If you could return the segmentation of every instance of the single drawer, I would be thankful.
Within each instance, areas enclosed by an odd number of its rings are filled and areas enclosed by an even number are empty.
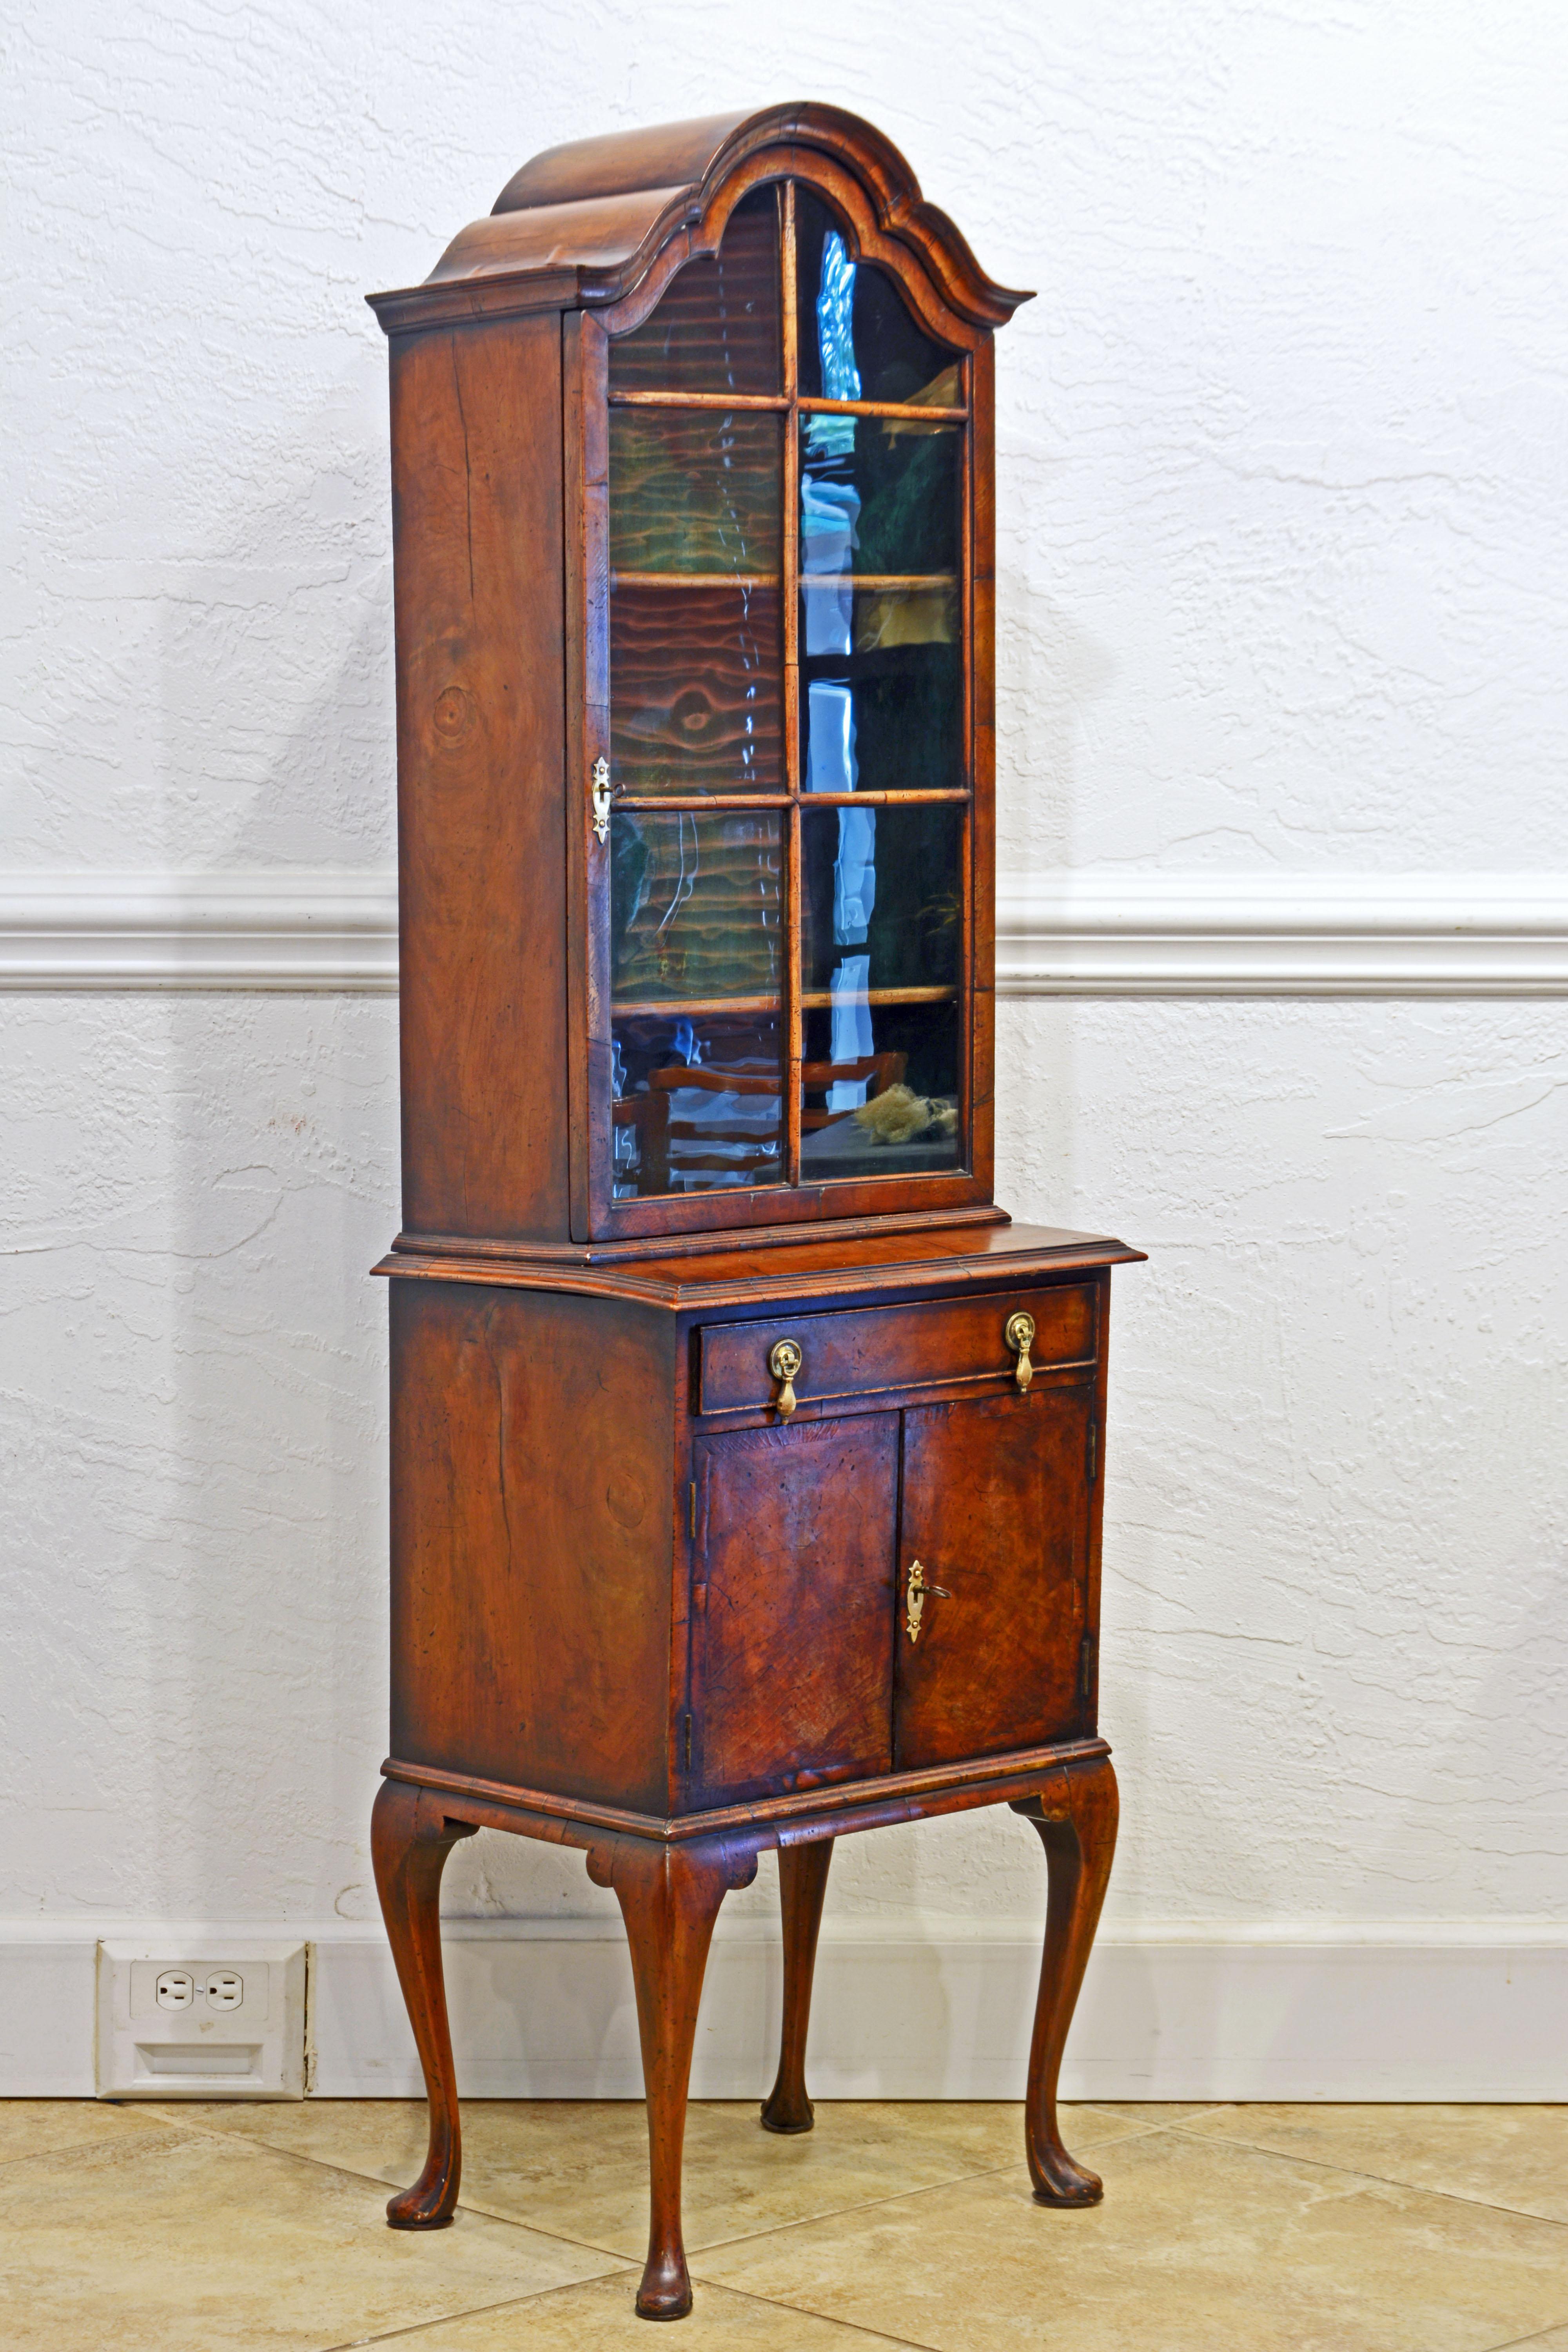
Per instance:
[[[803,1403],[993,1378],[999,1383],[1015,1380],[1019,1359],[1007,1336],[1013,1317],[1026,1314],[1036,1327],[1026,1352],[1035,1372],[1093,1365],[1096,1356],[1096,1287],[1087,1284],[1022,1289],[990,1296],[868,1309],[850,1309],[701,1327],[699,1411],[704,1414],[757,1409],[776,1401],[781,1384],[769,1361],[778,1342],[793,1342],[801,1360],[792,1377],[795,1399]]]

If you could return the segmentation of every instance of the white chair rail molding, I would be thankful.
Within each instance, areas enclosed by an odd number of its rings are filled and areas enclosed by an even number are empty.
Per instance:
[[[1552,996],[1568,992],[1568,874],[1184,873],[1092,869],[1001,876],[998,889],[998,993],[1012,996]],[[396,877],[374,871],[279,868],[249,872],[16,872],[0,878],[0,987],[25,992],[163,989],[392,992],[396,986]]]

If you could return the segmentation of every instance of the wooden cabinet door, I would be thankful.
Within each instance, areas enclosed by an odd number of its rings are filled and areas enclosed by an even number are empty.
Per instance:
[[[1086,1630],[1089,1521],[1089,1438],[1094,1392],[1086,1386],[913,1409],[903,1415],[902,1506],[896,1654],[895,1768],[910,1769],[1038,1744],[1078,1728],[1081,1654]],[[952,1598],[926,1597],[916,1639],[909,1633],[909,1580],[918,1559],[925,1585],[943,1587]]]
[[[899,1423],[895,1413],[740,1432],[699,1441],[692,1597],[692,1742],[689,1787],[705,1803],[722,1802],[889,1769]]]

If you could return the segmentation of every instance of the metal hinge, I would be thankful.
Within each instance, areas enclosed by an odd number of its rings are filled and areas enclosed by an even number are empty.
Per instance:
[[[1091,1706],[1094,1699],[1098,1642],[1095,1633],[1086,1631],[1080,1642],[1076,1696],[1079,1706],[1086,1708]]]
[[[697,1534],[697,1483],[691,1480],[689,1484],[689,1529],[690,1537],[694,1540]]]
[[[684,1718],[684,1766],[686,1772],[689,1774],[691,1767],[692,1736],[692,1717],[689,1712]]]
[[[1096,1479],[1098,1471],[1098,1421],[1091,1416],[1088,1425],[1087,1455],[1087,1482],[1092,1486]]]

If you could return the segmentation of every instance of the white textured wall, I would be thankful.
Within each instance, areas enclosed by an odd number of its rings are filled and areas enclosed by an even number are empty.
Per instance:
[[[1122,871],[1264,893],[1302,874],[1350,890],[1384,879],[1568,873],[1563,90],[1568,21],[1555,6],[1183,0],[1180,5],[611,5],[216,8],[200,0],[57,0],[14,14],[5,36],[7,330],[0,511],[8,543],[0,691],[5,854],[24,874],[386,866],[393,760],[384,348],[361,291],[415,279],[530,152],[564,137],[786,96],[834,100],[885,126],[998,278],[1041,292],[1000,343],[1002,808],[1005,874]],[[1117,1278],[1104,1666],[1128,1819],[1111,1918],[1254,1926],[1564,1920],[1564,1082],[1563,1001],[1479,1002],[1049,999],[1002,1006],[1001,1195],[1017,1213],[1123,1233],[1152,1258]],[[363,1275],[395,1225],[395,1004],[386,996],[148,993],[5,999],[3,1339],[7,1835],[0,1912],[16,1919],[367,1916],[365,1819],[384,1738],[383,1295]],[[1035,1842],[1005,1814],[847,1842],[833,1895],[840,1914],[1038,1913]],[[483,1838],[452,1865],[455,1907],[542,1913],[601,1906],[574,1859]]]

